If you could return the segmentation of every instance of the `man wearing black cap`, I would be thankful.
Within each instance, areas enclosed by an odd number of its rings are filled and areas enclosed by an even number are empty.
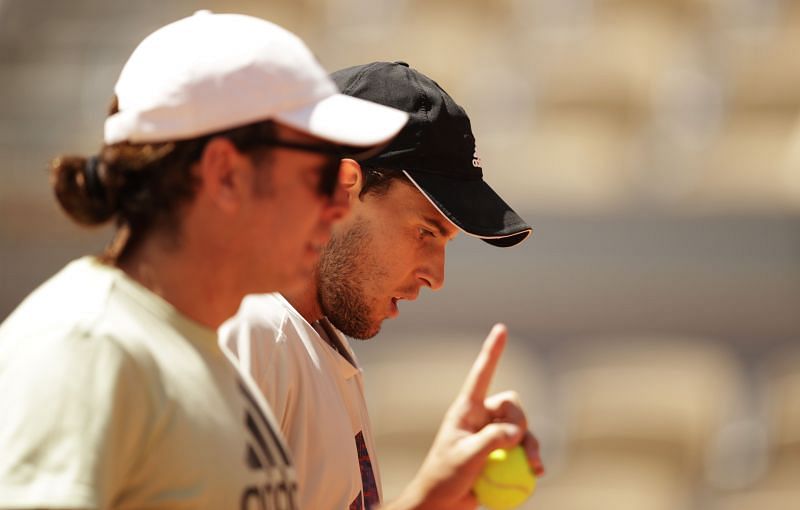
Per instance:
[[[362,161],[343,160],[339,177],[348,194],[352,213],[334,227],[330,243],[323,250],[315,277],[294,292],[246,297],[236,317],[220,328],[221,343],[236,355],[242,369],[254,376],[271,405],[293,452],[302,508],[375,508],[381,502],[380,485],[359,365],[344,335],[363,340],[377,335],[384,320],[398,315],[397,301],[416,299],[421,287],[441,288],[444,282],[445,247],[460,231],[500,247],[512,247],[529,237],[531,229],[482,179],[482,170],[468,116],[437,83],[404,63],[377,62],[340,70],[331,76],[344,94],[376,102],[408,112],[411,119],[395,140],[378,155]],[[433,506],[442,508],[473,501],[469,490],[487,453],[493,448],[523,443],[535,471],[542,471],[535,440],[527,429],[526,419],[514,395],[504,394],[486,398],[485,391],[505,339],[505,329],[498,325],[492,332],[473,372],[482,374],[468,381],[450,412],[430,454],[438,461],[427,463],[404,496],[412,500],[418,494],[442,496]],[[453,467],[452,473],[445,473],[445,464]],[[453,462],[439,462],[449,455]]]

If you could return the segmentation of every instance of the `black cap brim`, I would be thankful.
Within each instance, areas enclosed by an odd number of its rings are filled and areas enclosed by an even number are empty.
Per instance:
[[[489,244],[500,247],[510,247],[519,244],[532,234],[532,228],[482,179],[457,180],[437,174],[404,170],[405,174],[420,191],[427,197],[440,213],[466,234],[478,237]]]

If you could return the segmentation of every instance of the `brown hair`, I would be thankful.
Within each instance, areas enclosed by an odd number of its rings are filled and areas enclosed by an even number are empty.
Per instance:
[[[197,190],[198,180],[192,173],[192,166],[201,156],[208,141],[220,136],[230,139],[237,149],[254,157],[260,157],[266,149],[258,142],[271,138],[274,133],[274,124],[270,121],[264,121],[187,140],[138,144],[123,142],[103,146],[97,156],[60,156],[51,163],[51,184],[57,199],[64,211],[77,223],[89,226],[100,225],[114,219],[119,230],[103,256],[107,261],[116,261],[129,254],[153,228],[174,229],[176,234],[179,227],[178,210],[193,199]],[[115,97],[110,109],[110,115],[118,110]]]
[[[395,180],[411,184],[406,175],[401,170],[384,168],[366,167],[362,166],[363,184],[358,197],[362,198],[368,194],[380,197],[384,195],[389,189]]]

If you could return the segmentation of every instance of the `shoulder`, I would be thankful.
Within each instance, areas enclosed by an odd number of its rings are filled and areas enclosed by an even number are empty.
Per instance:
[[[314,331],[306,321],[283,296],[277,293],[245,296],[235,316],[228,320],[218,329],[221,346],[236,350],[237,345],[244,343],[259,342],[267,342],[282,346],[287,343],[291,344],[299,337],[303,337]]]
[[[141,336],[147,333],[123,327],[118,319],[119,313],[113,313],[113,288],[117,270],[104,266],[91,257],[85,257],[69,264],[30,295],[0,327],[0,380],[11,383],[13,387],[24,393],[41,394],[41,398],[73,394],[88,400],[95,398],[103,402],[110,392],[141,392],[146,398],[158,378],[146,350],[136,348],[136,341],[128,336]]]
[[[147,452],[161,415],[157,377],[119,342],[90,328],[76,326],[68,330],[21,342],[14,351],[3,348],[0,354],[0,405],[7,418],[0,422],[0,447],[5,460],[0,468],[0,502],[18,503],[31,494],[30,487],[39,484],[58,484],[62,492],[38,493],[35,500],[26,500],[38,507],[60,506],[82,508],[107,506],[106,498],[123,489],[125,475]],[[119,467],[113,471],[121,476],[99,476],[99,467],[111,463]]]
[[[12,313],[0,327],[0,342],[21,342],[27,338],[46,336],[54,332],[71,331],[77,329],[90,329],[103,315],[107,305],[113,281],[112,275],[95,260],[89,256],[72,262],[32,292]]]
[[[280,330],[286,319],[289,312],[287,305],[280,295],[274,294],[265,294],[249,295],[244,298],[236,314],[222,325],[219,330],[221,336],[226,336],[242,330],[257,329],[276,331]]]
[[[47,328],[41,330],[33,337],[4,338],[0,350],[0,380],[29,401],[44,401],[57,402],[64,398],[74,397],[90,405],[97,404],[93,411],[118,398],[131,398],[135,392],[147,400],[158,397],[151,392],[157,386],[158,374],[154,371],[152,361],[140,352],[131,350],[126,342],[92,325],[79,322],[67,328]]]
[[[294,308],[279,294],[248,295],[243,301],[236,315],[221,326],[218,332],[221,349],[229,356],[240,369],[252,375],[264,392],[273,391],[279,387],[289,388],[296,382],[302,379],[303,374],[319,363],[316,345],[322,342],[316,332]]]
[[[37,368],[36,372],[52,375],[66,371],[65,376],[73,380],[88,375],[95,377],[102,375],[111,376],[117,368],[136,365],[137,356],[129,350],[126,335],[130,333],[115,320],[119,314],[113,312],[113,289],[116,270],[104,266],[91,257],[86,257],[71,263],[29,295],[0,327],[0,371],[11,370],[17,359],[25,359]],[[96,365],[98,372],[87,374]]]
[[[228,354],[236,359],[241,368],[247,368],[250,373],[261,373],[269,363],[280,366],[280,361],[273,358],[286,356],[287,340],[291,344],[296,331],[291,320],[291,311],[288,304],[279,294],[246,295],[235,316],[224,323],[218,330],[220,347]]]

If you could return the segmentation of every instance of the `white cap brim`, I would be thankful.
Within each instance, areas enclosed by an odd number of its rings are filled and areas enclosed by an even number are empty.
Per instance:
[[[410,118],[406,112],[361,99],[341,94],[334,94],[297,110],[275,114],[274,119],[291,127],[336,144],[358,147],[369,147],[385,143],[397,135]]]

